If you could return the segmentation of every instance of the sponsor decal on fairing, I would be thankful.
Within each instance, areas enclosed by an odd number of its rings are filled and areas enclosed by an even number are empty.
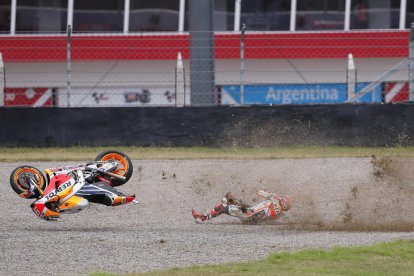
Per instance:
[[[53,190],[44,197],[46,200],[47,201],[51,199],[51,198],[55,196],[59,193],[63,191],[72,185],[73,181],[69,180],[69,181],[63,184],[57,188],[58,189]]]

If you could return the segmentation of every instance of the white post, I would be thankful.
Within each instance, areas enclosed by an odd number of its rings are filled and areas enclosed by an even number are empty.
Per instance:
[[[410,28],[409,49],[409,58],[408,62],[409,66],[409,102],[414,101],[414,23],[411,23]]]
[[[390,69],[373,80],[366,86],[359,91],[358,92],[355,96],[347,100],[346,102],[355,102],[366,94],[374,91],[376,87],[380,86],[380,85],[392,75],[397,72],[401,71],[401,68],[407,68],[408,64],[407,65],[408,60],[403,58],[400,62]]]
[[[4,106],[4,101],[5,93],[4,95],[5,86],[5,82],[4,65],[2,57],[2,55],[0,52],[0,106]]]
[[[240,31],[240,26],[241,8],[241,0],[235,0],[235,5],[234,22],[234,31]]]
[[[74,0],[68,0],[68,5],[67,9],[68,7],[67,20],[67,26],[73,26],[73,18],[74,4]]]
[[[67,107],[70,107],[71,86],[71,78],[72,72],[71,67],[71,40],[72,30],[71,25],[68,25],[67,28]]]
[[[400,16],[399,29],[403,30],[404,29],[405,29],[406,14],[407,8],[407,0],[401,0],[400,7]]]
[[[345,8],[344,29],[345,31],[349,31],[350,29],[350,25],[351,9],[351,0],[346,0]]]
[[[240,105],[244,106],[244,97],[245,99],[244,91],[245,81],[244,70],[245,72],[244,63],[244,43],[246,26],[243,22],[242,27],[240,43]]]
[[[17,4],[17,0],[12,0],[11,12],[11,16],[10,21],[11,19],[10,26],[10,34],[14,35],[16,30],[16,16]]]
[[[130,0],[125,0],[124,5],[124,19],[123,30],[124,34],[127,34],[129,31],[129,25],[130,7]]]
[[[184,68],[181,53],[179,52],[177,56],[176,75],[176,81],[175,79],[176,85],[175,84],[176,88],[175,94],[176,100],[176,107],[184,107],[185,103],[185,83]]]
[[[348,56],[347,78],[347,101],[355,96],[356,80],[356,71],[353,55],[350,53]]]
[[[297,4],[297,0],[291,0],[291,8],[290,27],[290,31],[295,31],[296,29],[296,16]]]
[[[184,31],[185,7],[185,0],[180,0],[179,7],[179,17],[178,32],[182,32]]]

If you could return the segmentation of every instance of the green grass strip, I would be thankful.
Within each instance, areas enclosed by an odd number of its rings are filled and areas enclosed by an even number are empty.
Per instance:
[[[8,162],[19,161],[70,161],[93,160],[98,153],[104,150],[111,149],[121,150],[129,155],[133,159],[168,159],[172,160],[177,159],[237,159],[246,160],[263,159],[312,158],[351,157],[368,157],[372,155],[385,156],[414,157],[414,147],[352,147],[330,146],[325,147],[309,146],[262,147],[224,147],[220,148],[204,147],[132,147],[69,147],[65,148],[59,147],[44,148],[30,147],[0,147],[0,161]]]
[[[319,250],[315,249],[303,250],[291,253],[287,252],[272,254],[264,260],[255,262],[216,265],[196,266],[185,268],[176,268],[164,271],[148,273],[126,274],[113,274],[100,272],[92,273],[91,276],[127,275],[146,275],[150,276],[165,275],[195,275],[199,276],[204,275],[414,275],[414,241],[410,240],[398,240],[387,243],[382,243],[371,246],[349,247],[335,247],[330,250]]]

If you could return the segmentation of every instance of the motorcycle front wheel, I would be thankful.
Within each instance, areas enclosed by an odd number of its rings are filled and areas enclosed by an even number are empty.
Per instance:
[[[95,161],[107,161],[111,162],[114,161],[118,163],[117,169],[115,171],[111,172],[124,177],[125,177],[125,180],[122,180],[108,176],[109,179],[114,187],[116,186],[120,186],[124,184],[131,178],[133,171],[133,166],[131,161],[129,157],[124,153],[120,151],[110,150],[102,152],[96,157]]]
[[[13,170],[10,176],[10,184],[12,188],[20,197],[29,199],[38,197],[39,193],[43,193],[47,185],[46,181],[44,176],[40,170],[32,166],[27,165],[23,165],[18,167]],[[30,183],[31,179],[37,187],[38,192],[30,192]]]

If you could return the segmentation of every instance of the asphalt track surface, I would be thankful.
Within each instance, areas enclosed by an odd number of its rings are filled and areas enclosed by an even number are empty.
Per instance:
[[[238,262],[260,259],[273,252],[292,251],[304,248],[328,248],[338,245],[346,246],[367,245],[401,238],[414,239],[413,221],[408,212],[412,205],[405,205],[412,201],[411,187],[390,188],[388,182],[376,188],[381,194],[386,188],[401,200],[400,208],[394,211],[406,216],[402,218],[402,228],[393,228],[399,218],[383,221],[376,211],[381,204],[387,204],[377,198],[369,184],[380,182],[378,177],[385,177],[373,167],[372,160],[361,158],[330,159],[240,161],[230,160],[133,161],[135,171],[130,181],[119,189],[126,193],[135,193],[141,204],[130,204],[113,208],[94,204],[80,213],[63,216],[59,222],[47,222],[35,217],[29,207],[32,200],[20,199],[13,191],[8,183],[10,171],[22,163],[0,163],[0,174],[2,181],[0,188],[0,275],[79,275],[96,271],[119,272],[144,272],[184,266]],[[203,210],[213,206],[227,190],[251,203],[256,202],[254,191],[258,188],[271,189],[290,194],[294,197],[294,208],[275,224],[257,225],[243,225],[236,219],[225,215],[204,223],[195,223],[191,215],[191,209]],[[31,163],[40,169],[68,164],[67,162]],[[352,206],[359,206],[359,198],[368,204],[366,212],[353,211]],[[364,188],[374,196],[372,202],[364,197]]]

